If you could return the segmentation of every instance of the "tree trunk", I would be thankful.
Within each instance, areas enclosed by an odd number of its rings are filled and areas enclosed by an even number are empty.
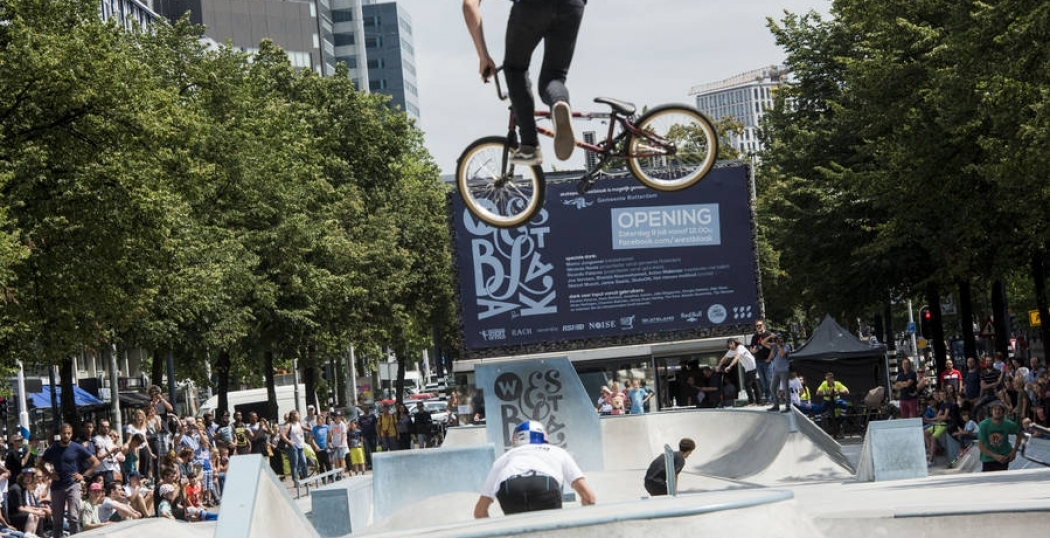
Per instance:
[[[974,321],[971,284],[968,279],[958,280],[959,302],[959,313],[960,325],[964,346],[964,358],[962,366],[958,364],[956,366],[965,368],[965,359],[971,357],[976,359],[978,355],[976,343],[975,333],[973,329]]]
[[[228,398],[228,394],[230,381],[229,377],[231,362],[229,351],[223,348],[219,353],[215,368],[217,378],[218,408],[216,411],[215,418],[222,417],[225,413],[230,412]]]
[[[277,401],[274,372],[274,354],[272,349],[267,349],[263,354],[263,362],[264,374],[268,400],[266,416],[276,424],[283,422],[283,417],[279,416],[279,412]]]
[[[1041,247],[1033,252],[1032,259],[1032,276],[1034,285],[1036,304],[1039,314],[1041,322],[1039,328],[1040,338],[1044,347],[1044,354],[1050,347],[1050,318],[1048,318],[1048,302],[1046,284],[1046,271],[1044,261],[1044,252]]]
[[[939,289],[936,284],[928,283],[926,291],[927,302],[931,316],[932,343],[934,356],[934,364],[932,368],[936,374],[944,370],[947,353],[945,342],[943,323],[943,318],[941,310]]]
[[[884,311],[882,316],[883,324],[882,329],[878,336],[882,342],[886,344],[888,351],[892,352],[896,350],[896,339],[893,331],[892,322],[892,305],[888,300],[884,306]]]
[[[395,398],[398,405],[403,404],[403,395],[404,391],[406,366],[405,365],[407,354],[402,345],[395,348],[397,364],[397,375],[395,383]]]
[[[993,324],[995,332],[994,344],[996,352],[1000,353],[1005,361],[1008,357],[1010,336],[1008,326],[1007,301],[1004,282],[1000,280],[993,281],[992,292]]]
[[[317,374],[315,349],[311,346],[307,348],[307,352],[302,365],[303,371],[303,379],[306,395],[305,400],[307,406],[311,405],[315,405],[319,413],[322,408],[318,403],[316,396],[316,378]]]
[[[155,386],[162,387],[165,367],[165,360],[158,353],[154,352],[151,362],[150,377],[150,383]]]
[[[73,370],[73,364],[72,357],[68,356],[62,359],[60,366],[60,380],[61,392],[60,401],[62,421],[73,425],[74,432],[80,432],[80,423],[74,396],[73,381],[76,374]],[[116,395],[117,387],[111,387],[111,391]]]

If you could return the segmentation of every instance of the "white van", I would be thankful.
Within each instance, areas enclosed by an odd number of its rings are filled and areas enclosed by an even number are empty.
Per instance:
[[[227,393],[231,415],[237,411],[241,411],[246,421],[248,412],[255,411],[262,418],[267,414],[267,388],[259,388],[237,391],[232,391]],[[305,384],[299,384],[299,403],[297,407],[295,400],[295,387],[291,385],[276,386],[278,417],[265,417],[271,420],[275,419],[279,422],[286,413],[297,409],[303,416],[306,411],[306,405]],[[202,416],[205,412],[210,412],[215,419],[221,418],[216,415],[218,404],[218,395],[214,395],[203,403],[198,412],[198,416]]]

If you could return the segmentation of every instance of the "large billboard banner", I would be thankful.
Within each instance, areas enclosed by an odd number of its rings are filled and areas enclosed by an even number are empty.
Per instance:
[[[487,225],[469,213],[458,196],[452,197],[457,269],[465,345],[468,350],[656,333],[677,332],[749,323],[758,313],[759,294],[747,167],[741,164],[713,169],[700,184],[679,192],[661,192],[649,189],[630,177],[600,180],[586,196],[577,194],[575,181],[548,184],[545,206],[529,224],[515,229],[500,229]]]

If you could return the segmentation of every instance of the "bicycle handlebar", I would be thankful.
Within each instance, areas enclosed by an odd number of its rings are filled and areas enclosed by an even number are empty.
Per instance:
[[[495,72],[490,75],[494,78],[497,95],[501,101],[505,101],[508,99],[508,95],[503,92],[502,87],[500,83],[500,79],[499,74],[502,70],[503,66],[497,67]]]

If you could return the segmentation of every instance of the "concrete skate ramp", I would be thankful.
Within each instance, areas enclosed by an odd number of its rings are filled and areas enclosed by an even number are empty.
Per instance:
[[[766,485],[812,481],[839,480],[850,478],[853,472],[839,445],[817,427],[813,433],[799,427],[800,419],[791,414],[772,413],[756,410],[724,410],[692,410],[651,414],[608,417],[602,420],[604,455],[607,470],[624,469],[644,470],[657,455],[661,454],[665,443],[676,449],[679,438],[689,437],[697,442],[698,448],[687,461],[683,472]]]
[[[1050,439],[1033,437],[1027,443],[1025,450],[1025,455],[1033,459],[1048,463],[1050,463]],[[1018,454],[1017,458],[1009,465],[1009,470],[1036,469],[1046,469],[1047,466],[1027,459]]]
[[[231,458],[229,471],[227,475],[215,536],[223,538],[287,538],[291,536],[306,538],[320,538],[312,525],[305,517],[261,455],[251,454]]]
[[[790,491],[765,489],[759,490],[750,489],[656,498],[640,501],[600,503],[592,507],[567,506],[566,509],[466,521],[454,524],[399,529],[373,527],[360,534],[372,537],[393,538],[426,536],[430,538],[470,538],[520,536],[533,536],[547,538],[602,538],[636,536],[640,534],[664,537],[691,537],[700,534],[746,536],[763,536],[775,529],[775,536],[786,538],[824,538],[813,522],[793,500]]]
[[[130,520],[88,531],[81,532],[77,536],[81,537],[132,538],[141,538],[147,536],[151,538],[212,538],[215,534],[216,527],[214,522],[189,523],[161,518],[146,518],[148,519]]]

